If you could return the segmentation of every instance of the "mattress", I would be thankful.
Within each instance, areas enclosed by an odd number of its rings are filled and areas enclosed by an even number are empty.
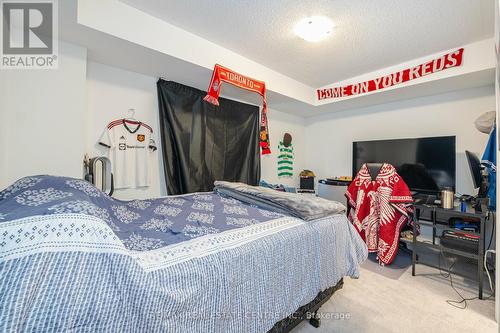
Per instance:
[[[0,193],[0,331],[30,332],[35,331],[108,332],[265,332],[272,328],[275,323],[314,299],[319,292],[333,286],[345,276],[359,277],[359,265],[367,256],[366,246],[343,214],[307,222],[287,215],[262,212],[257,208],[233,201],[227,204],[237,208],[224,212],[224,201],[220,197],[222,215],[214,213],[212,228],[218,232],[200,233],[178,241],[171,234],[160,243],[151,240],[151,234],[142,234],[141,246],[125,241],[153,217],[150,213],[126,223],[131,214],[123,214],[121,221],[127,228],[118,223],[120,214],[93,201],[94,205],[105,210],[49,210],[50,207],[75,207],[67,202],[81,200],[111,200],[98,194],[81,182],[72,182],[73,188],[54,186],[42,196],[38,187],[48,180],[43,177],[31,177],[15,184]],[[194,196],[204,195],[207,202],[217,200],[213,193],[174,197],[191,203],[186,216],[199,209],[192,208],[195,202],[204,200]],[[159,223],[154,230],[160,233],[182,234],[183,227],[170,219],[172,230]],[[134,212],[141,211],[146,205],[144,201],[120,202]],[[221,228],[236,218],[233,213],[245,210],[248,214],[243,218],[249,221]],[[24,205],[24,209],[8,208],[6,203],[13,200]],[[193,220],[192,225],[206,226],[201,220]],[[66,185],[71,179],[57,177]],[[167,217],[157,214],[158,220],[165,221]],[[150,201],[149,207],[158,204]],[[86,195],[76,199],[81,192]],[[28,215],[28,211],[40,213]],[[60,194],[68,191],[71,195]]]

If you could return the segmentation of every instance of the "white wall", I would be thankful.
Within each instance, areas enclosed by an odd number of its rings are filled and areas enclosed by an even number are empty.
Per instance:
[[[106,154],[96,143],[105,126],[110,120],[126,116],[129,108],[135,108],[137,118],[150,124],[158,134],[158,111],[155,78],[92,62],[86,66],[86,49],[66,43],[60,43],[60,69],[53,71],[0,71],[0,148],[2,152],[0,156],[0,186],[4,187],[22,176],[44,173],[81,177],[81,160],[85,151],[93,156]],[[311,169],[317,173],[317,179],[337,175],[349,175],[351,171],[351,151],[352,141],[361,140],[444,135],[457,135],[457,190],[465,193],[473,191],[463,151],[468,149],[482,154],[487,137],[474,129],[473,120],[482,113],[495,109],[494,91],[492,87],[479,88],[336,113],[330,115],[305,119],[274,110],[269,110],[269,123],[273,155],[262,157],[262,179],[274,183],[298,186],[298,174],[303,168]],[[153,184],[150,188],[117,191],[116,196],[124,199],[154,197],[166,194],[160,157],[161,149],[152,155]],[[294,178],[277,178],[277,144],[285,132],[292,134],[295,151]],[[15,145],[9,144],[10,140],[15,140]]]
[[[107,156],[107,149],[97,144],[98,140],[107,124],[112,120],[128,117],[128,108],[136,109],[135,118],[150,125],[153,129],[158,149],[150,155],[151,186],[137,189],[126,189],[116,190],[113,196],[122,199],[146,199],[166,195],[166,191],[160,159],[161,153],[159,127],[159,119],[156,86],[156,78],[151,77],[89,61],[87,71],[87,101],[88,105],[87,120],[88,124],[87,131],[86,149],[90,157],[101,156]]]
[[[312,164],[312,168],[320,178],[351,174],[352,160],[352,141],[367,140],[452,135],[457,135],[457,191],[463,193],[473,193],[471,177],[469,173],[464,151],[470,150],[482,156],[488,136],[477,131],[474,126],[474,120],[484,112],[495,110],[495,96],[493,86],[479,88],[379,105],[366,108],[351,110],[309,119],[305,132],[305,160]]]
[[[275,110],[268,110],[268,121],[271,145],[271,154],[262,156],[261,159],[261,179],[273,184],[280,183],[285,185],[298,187],[299,183],[298,175],[303,168],[313,168],[306,161],[304,157],[305,147],[305,134],[304,119],[300,117],[295,116]],[[295,160],[294,158],[294,174],[292,178],[278,177],[277,172],[277,167],[278,145],[280,141],[283,137],[284,133],[289,133],[292,137],[292,144],[294,147]]]
[[[90,156],[105,156],[107,152],[106,148],[98,145],[97,141],[106,125],[112,120],[127,117],[127,109],[136,108],[136,118],[151,125],[156,133],[157,143],[160,144],[159,135],[159,120],[156,87],[156,78],[89,61],[87,68],[87,109],[86,150]],[[269,110],[268,115],[272,147],[272,155],[262,156],[262,166],[261,178],[271,183],[281,183],[293,186],[298,186],[298,172],[303,168],[304,132],[304,119],[274,110]],[[166,191],[163,170],[161,163],[161,147],[151,155],[152,186],[146,188],[115,190],[114,197],[122,199],[148,198],[166,195]],[[277,178],[277,146],[285,131],[292,135],[296,158],[294,166],[295,174],[293,178]]]
[[[59,70],[19,71],[2,71],[0,75],[1,106],[0,122],[2,126],[0,164],[1,172],[0,185],[5,186],[22,176],[44,173],[81,177],[81,159],[84,152],[88,152],[92,156],[105,154],[105,150],[95,144],[105,126],[110,120],[126,116],[129,108],[136,108],[136,118],[151,124],[158,134],[158,111],[155,78],[92,62],[86,66],[86,54],[85,49],[66,43],[61,43]],[[445,135],[457,135],[457,191],[472,192],[472,187],[463,151],[467,149],[481,153],[487,137],[474,129],[473,121],[481,113],[495,109],[494,91],[492,87],[480,88],[358,109],[312,118],[307,120],[275,110],[269,110],[269,122],[273,155],[262,157],[262,179],[270,182],[298,186],[298,172],[306,167],[318,173],[317,179],[335,175],[349,175],[351,168],[351,144],[356,140]],[[152,155],[152,186],[148,188],[117,191],[116,196],[124,199],[154,197],[166,194],[159,150]],[[291,179],[277,177],[277,144],[285,132],[292,134],[296,157],[294,166],[295,174]],[[15,145],[7,144],[12,138],[16,141]],[[16,124],[15,128],[6,124]]]
[[[81,177],[82,173],[85,144],[85,116],[86,95],[85,91],[86,49],[70,44],[59,42],[59,68],[54,70],[0,70],[0,139],[1,143],[0,164],[0,189],[22,177],[37,174],[48,174]]]

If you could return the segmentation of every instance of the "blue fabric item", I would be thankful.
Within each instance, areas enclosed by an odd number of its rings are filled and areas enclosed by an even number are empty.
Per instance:
[[[269,183],[264,180],[262,180],[259,182],[259,186],[273,189],[277,190],[281,190],[290,193],[296,193],[296,188],[282,184],[273,184]]]
[[[494,127],[491,133],[484,153],[481,161],[482,165],[486,167],[488,171],[488,175],[489,185],[487,194],[490,199],[490,210],[496,211],[496,127]]]
[[[102,219],[108,224],[128,249],[142,251],[174,244],[208,234],[213,234],[266,221],[283,216],[282,214],[244,204],[240,201],[210,192],[143,200],[123,201],[112,198],[99,190],[87,181],[65,177],[45,176],[35,176],[22,178],[0,193],[0,223],[30,216],[72,213],[92,215]]]
[[[262,180],[259,182],[259,186],[272,189],[278,191],[286,191],[286,187],[282,184],[272,184],[265,181],[266,180]]]

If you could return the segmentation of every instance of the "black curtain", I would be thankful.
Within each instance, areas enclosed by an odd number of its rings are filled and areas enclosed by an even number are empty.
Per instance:
[[[259,118],[259,108],[254,106],[219,97],[219,107],[203,101],[206,92],[174,82],[160,79],[157,83],[160,117],[160,125],[163,154],[163,162],[168,194],[172,195],[190,193],[200,191],[212,191],[214,180],[240,181],[256,186],[260,179]]]

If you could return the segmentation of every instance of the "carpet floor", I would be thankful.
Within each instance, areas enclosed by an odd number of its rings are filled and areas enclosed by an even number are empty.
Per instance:
[[[447,300],[457,300],[458,296],[451,287],[449,280],[442,277],[437,269],[419,265],[416,278],[411,276],[411,268],[407,269],[397,280],[389,278],[365,268],[361,268],[361,275],[359,279],[346,278],[344,287],[319,309],[322,315],[321,326],[317,329],[312,326],[305,320],[291,332],[295,333],[322,332],[348,333],[353,332],[368,333],[411,332],[439,332],[468,333],[473,332],[492,333],[497,332],[497,325],[494,319],[494,299],[468,301],[466,310],[458,309],[448,304]],[[453,275],[453,281],[456,287],[464,297],[468,298],[477,296],[476,283]],[[485,298],[491,293],[487,287]]]

